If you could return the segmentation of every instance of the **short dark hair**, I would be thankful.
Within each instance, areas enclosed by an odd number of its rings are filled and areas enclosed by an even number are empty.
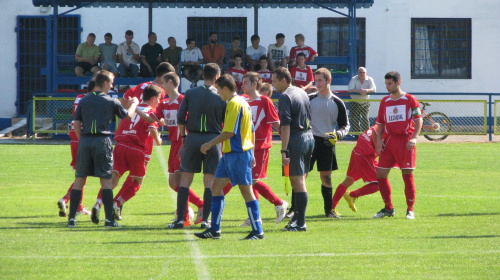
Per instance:
[[[252,35],[251,38],[251,40],[252,42],[256,40],[260,40],[260,37],[259,36],[255,34],[256,35]]]
[[[215,80],[216,76],[220,75],[221,71],[219,65],[215,63],[207,63],[203,69],[203,76],[205,80]]]
[[[192,44],[190,43],[194,41],[195,41],[195,40],[191,38],[187,38],[186,41],[186,45]]]
[[[93,92],[95,87],[96,83],[94,79],[91,79],[87,84],[87,91],[89,92]]]
[[[218,78],[215,83],[218,87],[222,88],[226,87],[227,88],[232,92],[236,92],[237,91],[237,87],[233,77],[231,75],[227,74],[224,74]]]
[[[156,97],[160,98],[162,91],[163,91],[162,88],[157,85],[153,84],[149,84],[143,91],[143,101],[149,101],[151,98],[156,96]]]
[[[267,56],[266,55],[262,55],[259,59],[259,61],[262,60],[266,60],[267,62]]]
[[[169,63],[167,62],[163,62],[159,64],[156,69],[156,77],[160,77],[166,74],[166,73],[175,72],[175,68]]]
[[[234,36],[232,40],[233,41],[237,40],[240,41],[241,41],[240,37],[238,36]]]
[[[154,32],[149,32],[148,34],[148,38],[152,36],[152,35],[156,35],[156,33]]]
[[[87,37],[93,37],[95,40],[96,36],[94,33],[93,33],[89,33]]]
[[[297,57],[301,56],[305,58],[306,58],[306,57],[305,53],[302,52],[298,54],[297,53]]]
[[[132,30],[127,30],[125,33],[125,35],[133,36],[134,34]]]
[[[105,34],[104,37],[108,37],[112,38],[113,37],[112,34],[108,32],[108,33]]]
[[[243,58],[241,54],[235,54],[233,58],[234,60],[236,57]]]
[[[110,72],[106,70],[101,70],[96,73],[94,78],[96,87],[103,87],[105,82],[111,82],[112,78],[114,77],[113,73]]]
[[[210,37],[215,34],[216,36],[217,34],[218,33],[213,31],[209,33],[209,37]]]
[[[285,35],[282,33],[278,33],[276,36],[276,40],[280,39],[281,38],[285,38]]]
[[[387,81],[387,79],[392,79],[396,84],[399,81],[401,81],[401,75],[396,71],[393,71],[386,73],[384,77]]]
[[[256,72],[254,72],[250,71],[243,75],[243,79],[246,78],[248,78],[251,84],[252,83],[257,82],[257,84],[256,89],[259,90],[262,86],[262,77]]]
[[[178,75],[174,72],[169,72],[163,76],[163,78],[165,82],[172,81],[173,85],[176,87],[178,87],[180,83],[180,79]]]
[[[287,68],[283,67],[277,67],[273,73],[274,74],[275,74],[279,81],[280,80],[285,79],[288,84],[289,84],[292,82],[292,78],[290,73]]]
[[[171,36],[169,38],[168,36],[167,42],[169,42],[171,40],[175,40],[175,38]]]

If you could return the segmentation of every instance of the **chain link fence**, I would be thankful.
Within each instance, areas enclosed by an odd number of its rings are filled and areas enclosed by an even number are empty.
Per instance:
[[[485,100],[419,100],[421,105],[424,122],[421,135],[427,135],[432,138],[439,138],[446,135],[484,135],[488,133],[488,102]],[[34,133],[47,133],[64,134],[68,133],[71,127],[72,115],[72,109],[74,98],[70,97],[38,97],[34,96],[32,103],[32,129]],[[380,103],[379,99],[360,100],[354,99],[346,99],[345,102],[351,126],[350,134],[354,135],[358,135],[375,123]],[[500,110],[499,101],[494,101],[494,133],[499,135],[500,115]],[[163,134],[168,133],[167,129],[161,129]],[[273,99],[275,106],[277,106],[278,99]],[[113,121],[118,125],[118,120]],[[117,125],[112,125],[113,130]]]

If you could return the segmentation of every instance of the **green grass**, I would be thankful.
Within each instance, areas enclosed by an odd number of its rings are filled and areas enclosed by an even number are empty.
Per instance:
[[[419,143],[415,176],[417,188],[416,220],[411,221],[404,218],[406,209],[403,185],[399,170],[393,170],[390,177],[396,214],[394,218],[375,220],[370,217],[384,206],[379,193],[357,200],[358,213],[351,212],[343,199],[338,207],[343,220],[329,220],[323,217],[319,177],[317,172],[312,172],[307,180],[309,203],[307,214],[308,232],[291,233],[279,231],[286,223],[274,224],[274,206],[261,198],[261,213],[266,240],[252,241],[239,241],[249,230],[238,226],[247,218],[244,203],[237,188],[228,194],[222,225],[222,238],[218,240],[195,240],[193,234],[198,228],[175,231],[164,229],[172,218],[175,207],[175,196],[168,187],[160,163],[158,149],[153,155],[144,184],[136,197],[125,204],[121,229],[109,229],[92,224],[88,217],[78,216],[77,228],[66,229],[66,219],[58,217],[56,203],[73,181],[74,173],[69,166],[70,156],[69,145],[0,145],[0,270],[2,279],[270,279],[500,279],[500,178],[499,143],[467,144]],[[270,160],[267,183],[284,199],[283,180],[280,176],[279,146],[274,146]],[[337,147],[340,170],[333,173],[334,186],[343,181],[353,144],[341,143]],[[98,180],[91,177],[85,190],[84,204],[91,208],[98,190]],[[193,189],[201,194],[201,176],[196,175]],[[161,154],[166,160],[169,146],[162,146]],[[351,189],[363,186],[358,181]]]

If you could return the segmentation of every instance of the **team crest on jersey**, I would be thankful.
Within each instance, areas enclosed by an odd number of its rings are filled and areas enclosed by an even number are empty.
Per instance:
[[[387,122],[390,123],[395,122],[406,121],[405,112],[405,105],[398,105],[394,106],[388,106],[386,109],[386,114]]]

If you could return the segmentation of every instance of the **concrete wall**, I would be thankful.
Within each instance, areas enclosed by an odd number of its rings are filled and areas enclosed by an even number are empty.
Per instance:
[[[500,45],[500,1],[492,0],[471,1],[461,0],[421,0],[417,1],[407,0],[375,0],[375,4],[370,9],[357,9],[357,16],[366,18],[366,65],[369,75],[374,78],[380,92],[385,91],[383,76],[387,71],[396,70],[402,74],[403,80],[402,88],[410,92],[462,92],[481,93],[498,92],[495,79],[498,75],[495,71],[500,55],[495,47]],[[455,80],[445,79],[410,79],[411,41],[410,35],[411,19],[424,17],[439,18],[472,18],[472,79]],[[294,34],[304,33],[308,45],[317,48],[317,17],[338,17],[336,13],[322,9],[260,9],[259,14],[259,34],[261,38],[261,45],[266,46],[275,42],[275,34],[281,32],[286,35],[285,44],[291,48],[294,44]],[[105,32],[111,32],[114,37],[113,41],[118,44],[124,40],[124,30],[131,29],[135,34],[134,41],[141,45],[147,42],[148,22],[148,10],[144,8],[137,9],[85,8],[72,12],[81,14],[82,22],[82,42],[88,33],[93,32],[97,35],[96,44],[102,43]],[[2,89],[3,101],[0,105],[0,118],[15,117],[16,86],[16,46],[15,19],[17,15],[40,15],[40,9],[33,7],[31,0],[0,0],[3,3],[10,2],[0,10],[0,36],[6,42],[11,42],[4,46],[2,67],[0,73],[4,83]],[[158,34],[158,43],[167,46],[166,38],[174,35],[179,46],[184,47],[187,34],[187,16],[218,17],[247,17],[248,33],[249,38],[253,33],[254,20],[252,9],[155,9],[153,13],[153,30]],[[333,87],[338,90],[346,87]]]

